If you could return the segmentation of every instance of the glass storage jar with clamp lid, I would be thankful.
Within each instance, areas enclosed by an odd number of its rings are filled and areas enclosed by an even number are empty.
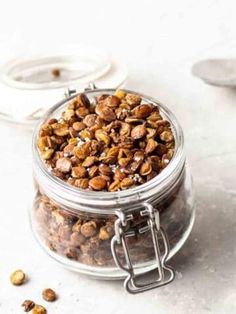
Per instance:
[[[124,190],[120,189],[113,191],[100,191],[86,190],[70,184],[55,176],[51,170],[47,168],[38,148],[38,138],[41,126],[47,121],[59,119],[69,103],[75,101],[80,94],[69,90],[67,97],[50,109],[36,128],[33,139],[33,161],[35,188],[36,192],[31,210],[31,219],[33,231],[37,239],[45,251],[56,260],[68,268],[100,279],[125,279],[124,284],[127,291],[131,293],[138,293],[168,284],[175,278],[175,270],[167,264],[168,260],[176,254],[188,237],[193,226],[195,214],[194,207],[191,176],[185,160],[183,132],[177,120],[168,108],[153,98],[134,92],[123,90],[124,94],[136,95],[142,99],[142,103],[157,106],[162,118],[169,122],[174,137],[175,145],[172,156],[160,173],[142,184]],[[92,106],[95,100],[104,95],[114,95],[115,89],[100,89],[93,88],[85,90],[84,94]],[[157,274],[152,282],[143,282],[142,275],[156,268]]]

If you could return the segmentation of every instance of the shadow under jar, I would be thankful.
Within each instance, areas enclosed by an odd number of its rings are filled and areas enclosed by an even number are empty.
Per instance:
[[[35,131],[33,139],[33,163],[35,187],[36,191],[31,212],[31,220],[33,232],[41,245],[49,255],[68,268],[97,278],[108,279],[118,279],[125,278],[125,287],[131,293],[136,293],[155,288],[171,282],[174,278],[174,270],[166,263],[182,246],[190,234],[195,218],[191,176],[185,161],[183,133],[181,127],[173,114],[166,107],[150,97],[135,93],[141,96],[144,101],[158,106],[162,117],[170,122],[172,131],[175,138],[175,150],[174,155],[169,163],[156,177],[145,183],[130,189],[113,192],[101,192],[84,190],[70,185],[51,174],[41,159],[37,146],[37,138],[40,126],[44,122],[52,118],[57,118],[65,109],[69,101],[75,98],[77,94],[68,97],[49,110]],[[84,92],[91,101],[96,97],[102,94],[114,94],[115,90],[108,89],[104,90],[95,89]],[[140,281],[140,275],[157,268],[157,276],[152,282],[144,283]]]

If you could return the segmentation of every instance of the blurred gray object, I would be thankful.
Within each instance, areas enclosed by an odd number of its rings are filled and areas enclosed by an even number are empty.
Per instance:
[[[193,75],[200,78],[205,82],[212,85],[226,87],[235,87],[236,85],[236,59],[232,58],[228,58],[226,59],[210,59],[202,60],[198,62],[193,65],[192,70]]]

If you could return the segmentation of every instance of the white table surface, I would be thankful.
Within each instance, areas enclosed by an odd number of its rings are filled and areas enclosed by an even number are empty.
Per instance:
[[[231,314],[236,313],[236,117],[236,90],[212,87],[191,76],[190,70],[192,63],[202,58],[224,56],[236,56],[236,34],[235,1],[212,0],[198,1],[189,0],[171,1],[144,0],[138,1],[26,1],[6,1],[0,11],[0,52],[1,62],[19,52],[47,46],[56,43],[66,44],[83,42],[96,45],[107,49],[127,63],[129,72],[128,88],[141,91],[156,97],[166,104],[175,112],[185,131],[187,152],[195,183],[197,217],[193,231],[183,250],[170,262],[177,270],[177,278],[171,285],[136,296],[129,295],[123,290],[121,282],[110,282],[96,281],[63,269],[47,256],[39,247],[32,236],[29,225],[27,211],[32,190],[31,173],[31,134],[18,127],[0,122],[0,193],[1,197],[0,212],[0,314],[22,313],[20,305],[23,300],[29,298],[47,306],[49,314],[84,314],[97,313],[117,314],[136,313],[180,314],[197,313]],[[12,271],[19,268],[25,269],[30,281],[22,287],[14,287],[9,282],[9,276]],[[49,304],[41,301],[40,291],[47,286],[53,288],[60,294],[57,303]]]

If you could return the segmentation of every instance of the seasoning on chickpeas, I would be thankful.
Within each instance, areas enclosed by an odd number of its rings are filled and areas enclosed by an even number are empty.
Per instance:
[[[138,94],[126,94],[123,90],[118,90],[112,95],[102,95],[90,101],[85,94],[81,94],[71,101],[59,119],[52,118],[41,126],[38,136],[38,146],[41,156],[51,173],[69,184],[82,189],[113,192],[132,188],[145,183],[159,174],[168,164],[174,154],[175,142],[170,123],[163,119],[158,107],[151,103],[145,103]]]

